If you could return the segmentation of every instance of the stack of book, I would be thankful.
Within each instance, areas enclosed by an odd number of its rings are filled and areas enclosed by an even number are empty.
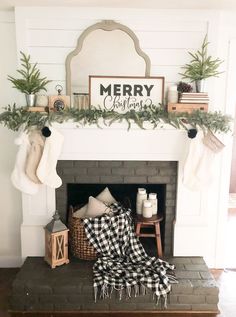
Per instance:
[[[209,100],[208,93],[195,93],[189,92],[191,93],[181,93],[179,100],[179,103],[185,103],[192,104],[190,103],[197,104],[195,103],[202,104],[208,104],[209,102]]]

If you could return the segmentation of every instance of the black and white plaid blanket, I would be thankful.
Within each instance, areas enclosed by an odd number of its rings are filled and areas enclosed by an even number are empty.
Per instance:
[[[167,274],[174,269],[174,266],[160,259],[153,257],[149,257],[144,250],[143,247],[135,235],[133,225],[130,209],[124,209],[120,204],[112,204],[112,215],[105,214],[103,217],[84,219],[84,226],[86,234],[90,242],[95,248],[99,255],[98,259],[94,265],[93,269],[94,275],[94,284],[95,302],[99,289],[102,298],[109,297],[113,290],[119,291],[120,298],[124,295],[130,297],[133,293],[135,297],[139,294],[144,294],[147,289],[152,290],[154,297],[156,294],[157,304],[160,297],[164,297],[166,306],[167,294],[171,291],[171,287],[170,283],[176,281],[172,274]]]

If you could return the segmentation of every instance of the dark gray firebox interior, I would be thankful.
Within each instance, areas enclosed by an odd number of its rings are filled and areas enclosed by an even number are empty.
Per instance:
[[[173,222],[175,218],[176,202],[177,166],[177,162],[163,161],[59,161],[57,169],[58,173],[62,179],[63,184],[60,188],[56,190],[56,206],[60,213],[62,220],[66,223],[68,208],[69,205],[82,205],[87,202],[89,196],[97,196],[107,185],[111,192],[118,201],[123,201],[127,196],[131,202],[133,212],[135,213],[135,204],[137,189],[139,187],[147,188],[147,192],[156,192],[158,197],[159,212],[163,215],[164,219],[161,224],[162,241],[165,254],[172,254],[173,244]],[[155,248],[155,243],[152,244]]]

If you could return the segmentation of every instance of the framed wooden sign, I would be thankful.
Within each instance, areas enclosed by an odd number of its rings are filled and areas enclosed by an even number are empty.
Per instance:
[[[145,108],[153,105],[158,106],[163,103],[164,93],[164,77],[133,77],[111,76],[89,76],[89,88],[90,106],[97,108],[105,109],[108,111],[113,110],[117,112],[122,113],[133,109],[137,111],[144,110]]]

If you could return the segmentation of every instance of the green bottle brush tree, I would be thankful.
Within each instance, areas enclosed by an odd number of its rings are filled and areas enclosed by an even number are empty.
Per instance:
[[[195,52],[196,53],[188,52],[188,53],[192,58],[190,62],[184,66],[183,65],[184,72],[179,74],[182,75],[183,80],[184,79],[189,79],[191,83],[192,82],[195,82],[196,86],[196,91],[198,92],[202,92],[203,87],[202,89],[201,85],[205,79],[209,78],[210,77],[217,77],[223,72],[219,72],[218,69],[222,62],[219,58],[213,59],[213,57],[208,55],[207,49],[209,44],[210,44],[207,40],[207,34],[204,39],[200,49]]]
[[[28,101],[32,99],[33,100],[35,99],[35,94],[41,90],[47,91],[46,86],[50,81],[45,77],[41,78],[41,74],[39,69],[37,67],[37,63],[33,64],[30,61],[30,55],[27,56],[27,55],[22,52],[20,52],[21,56],[21,63],[22,69],[18,69],[17,72],[23,77],[21,78],[15,78],[12,76],[8,76],[8,80],[12,82],[13,86],[13,88],[15,88],[26,95],[26,100]],[[35,104],[26,104],[32,106]],[[34,96],[30,98],[29,96]]]

